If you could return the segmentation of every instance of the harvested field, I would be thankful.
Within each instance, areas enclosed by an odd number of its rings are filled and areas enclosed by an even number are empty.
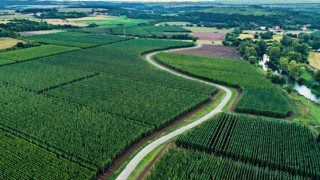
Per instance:
[[[89,25],[85,23],[76,22],[68,20],[58,19],[45,19],[45,20],[48,24],[57,25],[69,25],[81,27],[85,27]]]
[[[12,38],[4,37],[5,38],[0,38],[0,50],[10,48],[14,46],[19,42],[23,42],[24,41]]]
[[[211,32],[220,33],[226,33],[231,32],[231,29],[221,29],[206,27],[183,27],[195,33],[200,32],[209,32],[213,33]]]
[[[202,47],[201,48],[188,50],[175,51],[176,54],[183,54],[200,56],[207,57],[218,57],[222,58],[241,59],[240,55],[238,54],[235,47],[218,46],[212,45],[202,45]]]
[[[224,40],[224,39],[226,35],[225,33],[221,33],[207,32],[196,32],[198,33],[194,33],[193,36],[198,38],[200,40],[218,41],[220,41]]]
[[[62,30],[43,30],[41,31],[33,31],[21,32],[21,35],[24,36],[32,36],[39,35],[50,34],[54,33],[63,32]]]
[[[247,38],[254,39],[254,35],[252,34],[240,34],[239,36],[240,40],[241,38],[242,40]]]
[[[320,69],[320,53],[312,52],[309,57],[309,62],[311,66],[317,69]]]

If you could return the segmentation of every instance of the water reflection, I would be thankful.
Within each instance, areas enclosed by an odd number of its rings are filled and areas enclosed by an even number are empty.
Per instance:
[[[280,74],[287,79],[287,84],[289,84],[293,85],[294,89],[301,95],[315,102],[319,102],[320,101],[320,97],[312,93],[311,89],[301,84],[300,84],[296,81],[290,77],[288,75],[279,73],[276,71],[273,72]],[[269,62],[269,56],[265,54],[263,57],[263,60],[259,62],[259,65],[261,65],[263,70],[266,71],[267,71],[268,67],[267,62]]]

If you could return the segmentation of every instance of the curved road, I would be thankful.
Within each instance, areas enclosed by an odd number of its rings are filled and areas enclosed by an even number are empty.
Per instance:
[[[152,59],[153,56],[162,51],[158,51],[160,52],[154,52],[146,55],[146,60],[153,65],[161,69],[169,72],[177,76],[207,84],[213,86],[217,87],[226,92],[226,95],[219,105],[213,110],[204,116],[197,120],[192,123],[180,128],[169,134],[165,135],[151,143],[142,149],[129,163],[117,178],[117,180],[126,180],[137,166],[144,158],[144,157],[160,145],[165,142],[197,126],[203,122],[209,119],[218,113],[222,111],[222,110],[227,104],[230,99],[231,99],[232,93],[230,89],[224,86],[209,82],[189,76],[172,70],[159,64]],[[195,47],[183,48],[184,49],[191,49],[200,48],[201,44]],[[181,48],[179,49],[169,50],[163,52],[171,52],[175,51],[182,50]]]

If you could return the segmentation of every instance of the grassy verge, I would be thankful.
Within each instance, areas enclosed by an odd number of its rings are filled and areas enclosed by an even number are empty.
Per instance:
[[[135,155],[139,152],[146,146],[152,142],[160,137],[176,130],[199,119],[201,117],[207,114],[216,107],[218,106],[218,105],[222,100],[225,96],[226,94],[225,92],[221,92],[217,97],[216,95],[216,100],[213,102],[209,104],[199,111],[178,124],[159,136],[152,139],[151,139],[142,146],[135,151],[130,157],[125,160],[123,164],[119,167],[117,171],[108,178],[110,179],[116,179],[116,178]],[[163,147],[168,143],[176,139],[174,137],[172,140],[165,143],[160,146],[147,155],[134,171],[130,177],[131,177],[133,179],[137,178],[140,174],[147,166],[157,154],[161,149],[160,147]],[[131,176],[135,175],[132,177]]]
[[[167,143],[164,143],[159,146],[154,150],[147,155],[139,164],[129,177],[129,178],[127,179],[132,180],[138,179],[138,178],[140,175],[145,169],[154,158],[159,154],[161,150],[167,146],[170,142],[165,142]]]
[[[304,97],[297,94],[297,93],[294,92],[289,95],[292,97],[294,105],[295,105],[294,111],[296,115],[294,119],[291,121],[301,123],[307,126],[312,132],[315,136],[320,133],[320,105],[309,100]]]
[[[229,112],[229,110],[231,107],[233,103],[236,99],[238,95],[238,93],[236,89],[234,88],[228,88],[232,91],[232,95],[231,98],[227,104],[223,109],[223,112]]]

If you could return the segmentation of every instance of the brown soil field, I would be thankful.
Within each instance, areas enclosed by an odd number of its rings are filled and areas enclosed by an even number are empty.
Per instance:
[[[174,53],[181,54],[193,55],[206,57],[210,57],[227,58],[236,59],[240,60],[241,58],[239,54],[237,52],[235,47],[218,46],[214,45],[205,45],[205,44],[200,48],[188,50],[175,51]]]

